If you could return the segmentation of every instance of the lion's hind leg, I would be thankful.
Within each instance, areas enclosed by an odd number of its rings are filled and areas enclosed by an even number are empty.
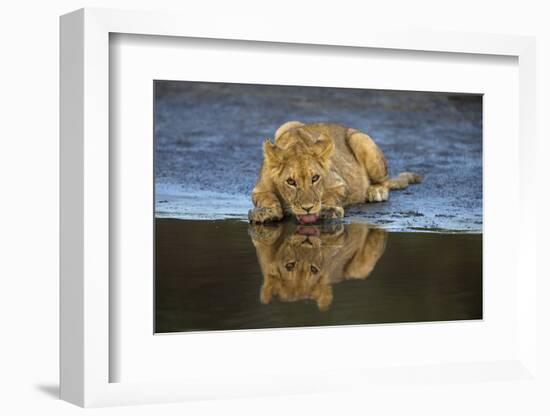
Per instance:
[[[376,185],[371,185],[367,188],[366,195],[366,202],[380,202],[387,201],[389,197],[389,189],[386,185],[380,184],[374,184]]]
[[[356,129],[348,129],[347,136],[347,141],[358,161],[363,164],[369,178],[370,183],[366,191],[366,201],[371,202],[382,202],[388,199],[390,190],[406,189],[410,184],[420,183],[423,178],[421,175],[411,172],[402,172],[396,177],[389,179],[386,159],[382,151],[368,135]]]
[[[386,201],[389,196],[389,188],[387,184],[388,178],[388,174],[387,163],[384,154],[371,137],[359,130],[355,129],[348,129],[347,134],[347,141],[354,154],[356,159],[363,165],[367,174],[369,181],[369,185],[366,190],[365,198],[367,202],[379,202]]]
[[[363,225],[361,231],[365,235],[361,240],[361,244],[356,252],[346,267],[344,271],[346,279],[363,279],[368,277],[376,265],[378,261],[383,254],[385,250],[387,242],[387,232],[381,229],[373,228],[365,229]]]

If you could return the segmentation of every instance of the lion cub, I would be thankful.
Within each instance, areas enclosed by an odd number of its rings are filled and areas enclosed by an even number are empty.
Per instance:
[[[404,172],[393,178],[389,178],[386,160],[382,151],[368,135],[359,130],[329,123],[306,124],[296,121],[290,121],[278,128],[275,134],[274,143],[268,140],[264,142],[264,161],[256,184],[252,192],[252,200],[255,207],[249,211],[249,221],[255,223],[262,223],[281,220],[286,215],[295,215],[298,221],[303,224],[315,222],[320,219],[335,219],[344,217],[344,207],[357,203],[387,201],[389,194],[389,189],[405,189],[409,184],[421,182],[422,177],[416,173]]]

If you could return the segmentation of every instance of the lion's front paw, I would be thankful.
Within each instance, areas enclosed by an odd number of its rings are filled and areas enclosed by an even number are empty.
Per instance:
[[[274,243],[281,234],[283,227],[282,223],[271,224],[267,225],[251,223],[249,226],[248,232],[252,239],[254,243],[261,243],[270,245]]]
[[[343,218],[344,214],[344,210],[342,207],[336,206],[326,206],[321,209],[320,215],[320,219],[327,220],[329,220]]]
[[[389,196],[389,190],[386,186],[378,185],[371,185],[367,190],[367,202],[380,202],[387,201]]]
[[[283,217],[281,209],[272,208],[268,207],[257,207],[250,210],[249,209],[248,218],[251,223],[261,223],[261,224],[269,222],[280,221]]]

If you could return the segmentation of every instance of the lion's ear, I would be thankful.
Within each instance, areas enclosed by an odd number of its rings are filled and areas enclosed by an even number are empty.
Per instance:
[[[272,294],[272,286],[270,282],[266,280],[262,286],[261,290],[260,299],[262,304],[269,304],[271,300]]]
[[[307,131],[303,129],[297,129],[296,131],[299,137],[306,141],[313,142],[315,141],[314,137]]]
[[[316,289],[313,294],[317,304],[320,311],[326,311],[329,307],[332,302],[333,298],[332,287],[326,284],[320,284]]]
[[[267,163],[272,164],[280,164],[282,161],[282,149],[276,145],[272,143],[269,139],[266,139],[263,146],[264,158]]]
[[[334,150],[334,141],[330,137],[325,134],[321,134],[318,139],[313,146],[313,150],[314,154],[323,160],[328,160],[332,154]]]

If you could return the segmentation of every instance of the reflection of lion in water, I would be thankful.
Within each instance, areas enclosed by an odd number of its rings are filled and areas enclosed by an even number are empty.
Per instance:
[[[255,207],[249,211],[249,220],[253,223],[263,223],[281,220],[286,215],[294,214],[301,224],[313,223],[320,219],[336,219],[344,216],[344,207],[354,204],[388,200],[389,190],[406,188],[409,184],[421,182],[421,175],[405,171],[394,178],[389,178],[386,160],[382,151],[371,137],[359,130],[329,123],[306,124],[295,121],[284,123],[276,132],[273,143],[267,139],[264,144],[264,161],[256,184],[252,192],[252,200]]]
[[[327,310],[332,301],[332,285],[348,279],[366,279],[385,250],[387,234],[384,230],[373,228],[365,224],[335,224],[321,228],[316,226],[296,226],[288,222],[271,226],[251,225],[250,232],[257,254],[264,280],[261,292],[261,303],[269,303],[272,297],[276,296],[283,301],[294,301],[302,299],[314,299],[320,310]]]

